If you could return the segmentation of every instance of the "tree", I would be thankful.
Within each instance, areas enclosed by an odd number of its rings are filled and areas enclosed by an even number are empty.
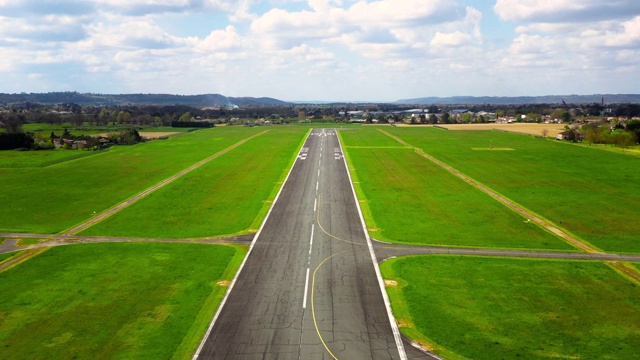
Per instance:
[[[80,113],[77,113],[73,115],[71,119],[73,125],[77,127],[80,127],[84,125],[84,120],[85,120],[84,116]]]
[[[431,113],[433,114],[430,114],[428,118],[428,122],[431,124],[437,124],[438,120],[435,114]]]
[[[563,109],[555,109],[551,114],[551,120],[562,120],[567,111]]]
[[[136,120],[138,125],[151,125],[154,123],[154,119],[151,115],[147,114],[142,115],[138,116]]]
[[[628,122],[626,126],[626,130],[635,134],[636,139],[640,140],[640,120],[632,120]]]
[[[620,129],[617,129],[610,134],[609,139],[610,143],[614,144],[621,148],[625,148],[629,146],[634,144],[636,141],[634,134]]]
[[[561,118],[564,123],[570,123],[572,120],[572,115],[568,112],[564,112]]]
[[[130,123],[131,119],[131,114],[127,111],[120,111],[118,114],[116,119],[119,124],[128,123]]]
[[[446,113],[443,113],[441,118],[442,122],[442,123],[446,124],[450,124],[451,122],[450,118],[450,114],[448,112],[444,112]]]
[[[62,119],[59,114],[52,112],[47,112],[44,117],[46,120],[46,122],[52,125],[58,124],[62,123]]]
[[[368,123],[372,123],[374,118],[373,114],[369,113],[367,113],[365,117],[365,121]]]
[[[22,132],[22,124],[23,122],[21,118],[17,115],[13,113],[11,113],[7,116],[2,117],[4,118],[0,118],[1,121],[2,119],[3,127],[7,133],[18,133]]]

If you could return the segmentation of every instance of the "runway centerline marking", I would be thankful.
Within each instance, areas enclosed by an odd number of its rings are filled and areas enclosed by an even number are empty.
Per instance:
[[[313,245],[314,233],[315,228],[315,224],[312,224],[311,231],[310,241],[309,246],[308,260],[307,265],[306,276],[304,292],[303,299],[303,309],[306,309],[307,299],[308,295],[309,277],[310,273],[311,257]]]
[[[310,268],[307,268],[306,275],[305,287],[304,292],[303,305],[303,309],[306,309],[307,299],[308,290],[309,282]]]

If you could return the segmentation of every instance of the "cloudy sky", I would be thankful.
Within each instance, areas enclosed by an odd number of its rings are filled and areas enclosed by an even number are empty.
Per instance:
[[[392,101],[405,98],[464,95],[491,96],[611,93],[640,93],[640,1],[636,0],[0,0],[0,92],[29,92],[72,91],[106,93],[162,93],[185,94],[219,93],[229,96],[265,96],[288,100]]]

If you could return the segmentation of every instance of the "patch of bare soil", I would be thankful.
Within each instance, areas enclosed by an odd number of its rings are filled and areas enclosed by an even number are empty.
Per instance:
[[[227,280],[225,280],[217,282],[217,285],[222,287],[226,287],[230,286],[230,284],[231,282]]]
[[[180,134],[180,132],[139,132],[140,136],[147,139],[156,139],[164,137],[167,137],[175,135]]]
[[[181,134],[181,132],[139,132],[140,136],[146,139],[156,139],[164,137],[167,137],[179,134]],[[99,137],[108,137],[112,134],[110,133],[99,133],[101,134],[96,134],[92,136]]]
[[[491,123],[486,124],[455,124],[439,125],[437,126],[451,130],[499,130],[511,132],[527,134],[537,136],[544,136],[542,131],[547,130],[547,137],[554,137],[564,130],[564,124],[549,124],[527,123],[499,124]]]
[[[392,287],[397,287],[398,285],[397,281],[391,280],[384,280],[385,286]]]

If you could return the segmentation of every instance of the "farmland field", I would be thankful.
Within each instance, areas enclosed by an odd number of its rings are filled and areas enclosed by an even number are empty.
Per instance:
[[[7,204],[0,209],[0,232],[20,232],[53,233],[64,230],[89,218],[96,212],[100,212],[132,196],[205,158],[263,130],[234,127],[223,127],[204,130],[161,141],[156,141],[130,146],[120,146],[112,148],[109,152],[43,168],[15,169],[0,169],[0,175],[3,181],[0,191],[0,203]]]
[[[197,244],[96,244],[68,246],[53,248],[26,262],[0,273],[0,358],[9,359],[93,358],[98,359],[133,359],[188,358],[193,354],[224,293],[225,287],[217,285],[218,281],[231,279],[245,253],[242,248]]]
[[[441,256],[424,256],[394,259],[383,263],[382,268],[384,279],[393,279],[399,284],[397,288],[387,288],[393,303],[394,312],[404,333],[448,359],[537,359],[560,358],[593,359],[636,359],[640,341],[640,287],[624,278],[600,262],[558,261]]]
[[[603,250],[621,252],[640,252],[640,244],[637,240],[638,225],[633,219],[640,211],[640,159],[636,157],[526,136],[493,131],[450,131],[434,128],[409,129],[405,128],[388,128],[384,130],[397,136],[514,201],[539,214],[589,243]],[[492,147],[515,149],[512,151],[476,151]]]
[[[553,138],[561,132],[565,131],[565,124],[548,124],[526,123],[498,124],[491,123],[489,124],[442,124],[437,126],[453,130],[499,130],[536,136],[540,137],[543,136],[543,129],[548,131],[547,137]]]
[[[269,206],[275,195],[274,189],[279,189],[278,182],[282,182],[308,130],[300,128],[272,128],[268,133],[255,138],[230,152],[216,159],[115,215],[81,233],[83,235],[101,235],[170,238],[199,237],[233,234],[247,231],[252,227],[257,230]]]
[[[410,148],[389,148],[388,137],[374,130],[365,131],[344,131],[340,133],[353,168],[352,172],[360,200],[367,220],[373,238],[396,242],[451,246],[517,248],[570,250],[572,247],[533,224],[483,193],[418,155]],[[365,146],[376,143],[383,144],[380,148]]]

